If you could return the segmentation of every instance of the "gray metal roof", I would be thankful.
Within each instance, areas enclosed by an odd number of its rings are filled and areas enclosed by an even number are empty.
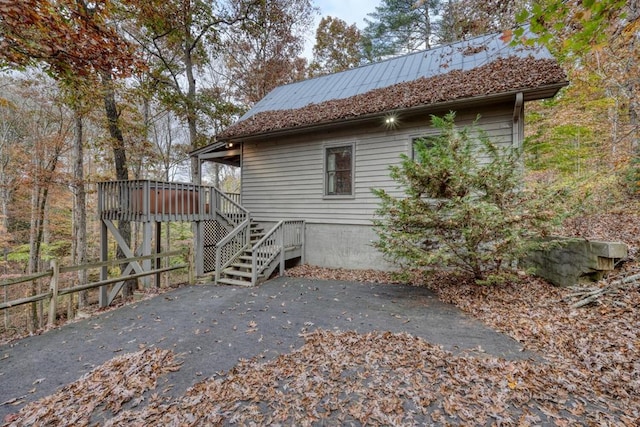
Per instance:
[[[242,121],[261,112],[302,108],[310,104],[316,104],[331,100],[348,98],[374,90],[424,77],[428,78],[455,70],[468,71],[492,62],[500,58],[517,57],[525,58],[531,56],[537,59],[552,59],[551,55],[545,47],[535,47],[512,46],[501,39],[502,33],[476,37],[469,40],[441,46],[431,49],[401,56],[337,73],[289,84],[275,88],[238,120]]]

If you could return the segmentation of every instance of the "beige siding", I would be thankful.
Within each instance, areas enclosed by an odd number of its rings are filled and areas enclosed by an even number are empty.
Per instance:
[[[382,188],[394,194],[400,194],[395,183],[389,177],[388,165],[400,163],[400,154],[411,154],[411,140],[415,137],[435,132],[426,121],[419,124],[402,123],[397,130],[373,129],[356,129],[338,132],[320,132],[312,136],[294,137],[244,143],[242,155],[242,202],[256,220],[275,221],[282,219],[304,219],[310,223],[369,225],[379,201],[371,192],[371,188]],[[343,199],[324,198],[324,147],[331,144],[355,144],[355,180],[354,197]],[[506,105],[484,113],[479,123],[494,141],[511,144],[513,132],[513,106]],[[475,119],[477,113],[459,114],[456,123],[460,125],[469,124]]]

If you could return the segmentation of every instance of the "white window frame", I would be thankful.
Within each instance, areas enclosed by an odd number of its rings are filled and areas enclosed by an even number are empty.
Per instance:
[[[355,142],[347,142],[345,143],[340,143],[324,144],[322,148],[323,150],[323,199],[355,199],[355,156],[356,152],[355,147]],[[328,157],[328,153],[329,149],[342,148],[345,147],[349,147],[351,151],[351,194],[329,194],[329,182]]]

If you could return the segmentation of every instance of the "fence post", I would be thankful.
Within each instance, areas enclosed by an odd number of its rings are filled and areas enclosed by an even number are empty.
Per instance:
[[[49,304],[48,327],[54,327],[55,323],[57,311],[57,303],[59,283],[59,260],[53,258],[51,262],[52,276],[50,286],[51,297]]]
[[[190,285],[193,285],[195,283],[194,264],[194,252],[192,248],[188,246],[187,251],[188,275],[188,280]]]

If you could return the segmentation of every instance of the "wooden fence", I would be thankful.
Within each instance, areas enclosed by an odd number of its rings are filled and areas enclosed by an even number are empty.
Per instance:
[[[190,284],[194,281],[192,254],[189,248],[162,253],[123,259],[117,259],[75,266],[61,266],[59,260],[55,259],[51,261],[51,268],[45,272],[0,282],[0,288],[30,282],[49,277],[50,281],[49,291],[38,294],[0,303],[0,311],[26,304],[42,301],[48,301],[48,325],[53,326],[56,319],[58,297],[105,286],[131,279],[135,279],[147,276],[156,275],[157,284],[159,285],[160,274],[171,271],[188,268]],[[99,268],[107,268],[133,262],[173,257],[175,256],[186,256],[187,262],[176,265],[155,269],[138,273],[65,288],[60,288],[60,274]]]

